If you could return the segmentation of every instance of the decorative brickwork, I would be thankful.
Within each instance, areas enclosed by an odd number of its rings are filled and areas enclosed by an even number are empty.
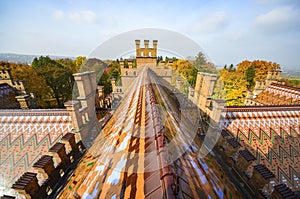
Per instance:
[[[235,139],[244,147],[246,147],[255,159],[256,164],[263,164],[274,174],[275,178],[271,183],[272,186],[283,182],[295,191],[300,189],[299,184],[300,183],[299,179],[300,167],[299,169],[300,155],[300,106],[257,106],[255,107],[244,106],[240,107],[227,107],[224,111],[222,115],[224,119],[221,124],[221,127],[231,134],[229,140]],[[243,154],[250,157],[250,154]],[[249,168],[250,171],[254,169]]]

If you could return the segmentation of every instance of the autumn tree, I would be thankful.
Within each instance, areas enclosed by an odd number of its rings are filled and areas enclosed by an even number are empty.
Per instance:
[[[254,81],[261,80],[265,80],[267,76],[268,71],[275,69],[279,69],[280,67],[280,65],[274,62],[270,62],[262,60],[255,60],[253,61],[245,60],[238,64],[237,65],[237,72],[242,73],[240,74],[245,74],[248,68],[252,66],[254,67],[255,71],[255,76]]]
[[[273,69],[277,69],[281,66],[276,63],[260,60],[248,61],[250,60],[245,60],[238,64],[236,70],[232,64],[228,67],[224,67],[220,72],[222,80],[224,84],[224,89],[226,92],[226,99],[227,105],[243,105],[247,92],[247,90],[253,90],[256,80],[265,80],[267,76],[268,71]]]
[[[48,108],[48,104],[44,101],[45,98],[49,98],[49,96],[48,95],[50,91],[48,87],[44,78],[40,76],[33,70],[31,66],[23,64],[10,63],[6,62],[1,62],[0,65],[0,69],[1,67],[6,68],[11,68],[11,73],[13,78],[17,80],[23,80],[28,93],[34,93],[39,105],[44,108]]]
[[[245,80],[244,75],[241,74],[235,71],[236,72],[229,72],[228,70],[222,69],[220,72],[222,81],[223,81],[224,86],[224,90],[226,94],[226,104],[229,106],[234,106],[241,105],[244,103],[246,95],[247,95],[247,90],[248,82]]]
[[[174,70],[176,70],[191,86],[195,86],[196,82],[197,72],[197,70],[191,62],[184,60],[180,59],[176,61],[174,61],[172,66]]]
[[[78,72],[79,70],[79,69],[85,65],[87,61],[86,57],[82,56],[78,56],[74,61],[75,68]]]

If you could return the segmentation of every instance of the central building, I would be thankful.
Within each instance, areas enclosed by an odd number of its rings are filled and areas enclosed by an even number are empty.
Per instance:
[[[136,52],[135,59],[127,59],[119,61],[121,73],[121,77],[119,81],[112,79],[111,84],[112,82],[112,92],[114,101],[113,102],[113,107],[116,107],[124,97],[124,96],[144,68],[147,67],[149,68],[169,83],[171,83],[172,71],[171,67],[162,63],[157,63],[157,52],[158,40],[152,40],[152,46],[149,46],[149,40],[144,40],[144,47],[141,47],[141,40],[135,40]]]

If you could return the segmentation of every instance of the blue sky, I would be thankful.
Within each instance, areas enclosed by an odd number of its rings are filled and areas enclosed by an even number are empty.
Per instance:
[[[157,28],[175,31],[188,37],[200,45],[211,61],[218,65],[231,64],[236,64],[246,59],[252,60],[259,59],[277,62],[284,68],[300,68],[300,2],[296,0],[271,0],[215,1],[211,0],[185,1],[174,0],[170,1],[157,1],[153,0],[143,1],[138,0],[118,1],[109,0],[105,1],[93,0],[86,1],[70,0],[63,1],[55,0],[48,1],[0,0],[0,52],[8,52],[28,54],[68,55],[73,56],[83,55],[87,56],[99,45],[112,37],[124,32],[144,28]]]

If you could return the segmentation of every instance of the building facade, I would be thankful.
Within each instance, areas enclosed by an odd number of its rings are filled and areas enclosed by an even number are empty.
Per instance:
[[[135,40],[136,48],[136,60],[130,59],[126,60],[126,65],[124,60],[120,60],[121,78],[118,83],[114,78],[111,82],[112,84],[113,106],[116,107],[124,97],[127,92],[128,92],[138,76],[141,72],[143,70],[148,67],[164,80],[171,83],[172,72],[172,68],[168,66],[164,65],[157,65],[157,52],[158,40],[153,40],[151,48],[149,45],[149,40],[144,40],[144,47],[141,47],[141,43],[140,40]]]

